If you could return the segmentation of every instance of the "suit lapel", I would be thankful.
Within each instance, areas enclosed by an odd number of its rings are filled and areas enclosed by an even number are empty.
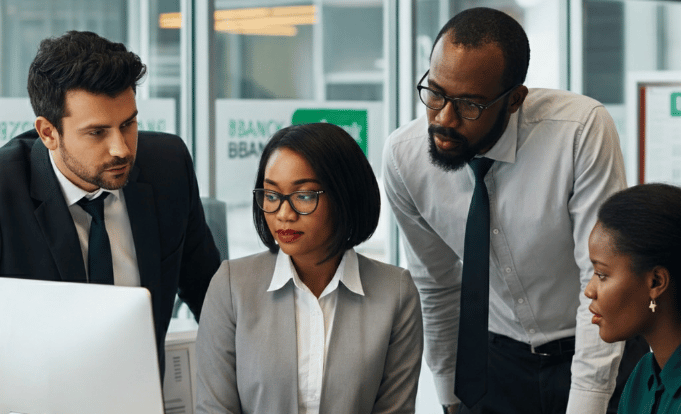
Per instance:
[[[41,202],[34,212],[35,216],[58,269],[59,276],[63,281],[82,282],[87,282],[84,263],[77,232],[49,158],[48,150],[38,137],[31,151],[31,197]]]
[[[329,340],[329,346],[324,373],[323,384],[320,405],[320,412],[331,412],[349,401],[338,402],[338,390],[347,389],[347,385],[342,384],[349,378],[356,378],[361,376],[348,371],[353,366],[348,362],[357,356],[352,355],[358,347],[358,342],[362,339],[357,336],[357,332],[364,332],[368,330],[361,326],[368,323],[369,318],[362,313],[362,297],[352,292],[341,283],[338,287],[338,295],[332,331]]]
[[[289,279],[289,282],[282,288],[272,292],[274,307],[273,312],[274,318],[271,328],[271,337],[280,339],[271,342],[267,345],[272,347],[270,351],[270,355],[276,355],[275,363],[278,365],[278,370],[283,373],[282,377],[291,379],[291,383],[281,389],[290,391],[289,398],[281,401],[281,412],[297,412],[298,408],[298,356],[296,318],[296,312],[294,300],[294,291],[295,287],[293,281]]]
[[[133,237],[136,253],[141,285],[152,290],[160,284],[160,270],[161,256],[158,221],[155,211],[153,188],[150,184],[138,182],[139,168],[135,166],[132,170],[128,183],[123,189]]]

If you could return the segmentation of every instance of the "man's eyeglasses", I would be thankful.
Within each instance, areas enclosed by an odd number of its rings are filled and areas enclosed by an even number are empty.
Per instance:
[[[481,115],[483,110],[491,106],[515,89],[519,85],[515,85],[507,90],[495,99],[487,104],[479,104],[466,99],[449,97],[439,92],[422,85],[421,84],[430,71],[427,71],[416,85],[421,101],[429,108],[435,110],[442,110],[446,105],[447,101],[451,102],[454,109],[459,117],[469,120],[477,120]]]
[[[286,195],[277,192],[272,190],[262,189],[255,189],[253,192],[256,203],[260,209],[267,213],[273,213],[278,211],[285,200],[288,200],[289,204],[293,210],[302,215],[308,215],[314,212],[318,205],[319,195],[324,193],[324,190],[314,191],[296,191]]]

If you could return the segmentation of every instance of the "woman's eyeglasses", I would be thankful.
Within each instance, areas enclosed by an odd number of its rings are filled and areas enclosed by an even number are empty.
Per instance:
[[[307,215],[313,213],[317,208],[319,199],[319,195],[324,193],[324,190],[314,191],[296,191],[286,195],[277,192],[272,190],[262,189],[255,189],[253,192],[256,203],[260,209],[267,213],[273,213],[278,211],[285,200],[288,200],[289,204],[293,210],[302,215]]]

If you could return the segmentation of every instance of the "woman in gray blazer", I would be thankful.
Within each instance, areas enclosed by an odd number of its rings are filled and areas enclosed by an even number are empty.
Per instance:
[[[418,294],[408,271],[370,259],[356,253],[353,248],[370,237],[377,227],[380,211],[379,188],[369,163],[356,142],[342,129],[330,123],[291,126],[276,132],[263,151],[254,190],[253,216],[257,232],[270,251],[239,259],[224,261],[212,281],[203,306],[196,347],[198,362],[197,413],[255,413],[259,414],[306,413],[314,414],[413,413],[422,353],[422,321]]]

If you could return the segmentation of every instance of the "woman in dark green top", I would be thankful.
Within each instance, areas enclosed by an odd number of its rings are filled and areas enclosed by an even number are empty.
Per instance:
[[[585,290],[585,295],[592,300],[589,308],[594,315],[592,322],[598,325],[601,338],[607,342],[621,341],[636,335],[642,335],[653,351],[642,358],[629,378],[621,398],[618,414],[681,413],[681,303],[678,291],[681,275],[681,188],[663,184],[647,184],[629,188],[611,196],[600,208],[597,221],[589,240],[590,257],[594,267],[594,275]]]

